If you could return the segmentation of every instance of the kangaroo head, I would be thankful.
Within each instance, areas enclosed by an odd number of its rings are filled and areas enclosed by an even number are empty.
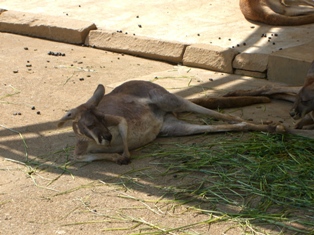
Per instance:
[[[291,110],[290,111],[290,115],[295,119],[299,119],[304,117],[305,115],[314,110],[314,61],[313,61],[310,69],[307,74],[306,80],[304,85],[297,95],[293,106]]]
[[[65,122],[72,120],[73,122],[72,124],[73,130],[79,138],[84,139],[88,138],[94,140],[98,144],[104,145],[105,144],[110,143],[112,136],[109,130],[108,131],[105,115],[97,109],[97,106],[103,97],[105,89],[103,85],[98,85],[98,86],[93,95],[86,103],[79,106],[71,110],[64,116],[59,120],[58,127],[62,127]]]

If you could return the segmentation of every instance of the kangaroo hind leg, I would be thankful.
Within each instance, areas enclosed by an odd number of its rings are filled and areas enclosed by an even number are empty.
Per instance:
[[[230,131],[234,132],[249,131],[253,131],[276,132],[284,132],[284,128],[280,126],[268,125],[262,125],[254,124],[246,122],[242,122],[233,124],[207,125],[191,124],[181,120],[179,120],[175,117],[170,114],[165,117],[163,125],[159,135],[164,136],[185,136],[197,134],[210,133],[226,132]]]
[[[179,96],[177,96],[168,92],[160,92],[160,90],[154,89],[149,92],[150,100],[153,103],[159,108],[164,111],[167,112],[179,113],[184,112],[192,112],[207,115],[216,119],[225,121],[230,122],[243,122],[244,120],[238,117],[233,116],[231,115],[223,114],[213,110],[205,108],[194,103]]]

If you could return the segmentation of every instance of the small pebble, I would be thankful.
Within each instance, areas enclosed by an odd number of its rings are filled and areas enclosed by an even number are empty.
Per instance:
[[[140,24],[137,26],[140,28],[142,28],[142,25]]]
[[[13,73],[18,73],[18,70],[14,70]]]
[[[66,56],[66,54],[65,53],[57,52],[50,51],[49,50],[48,55],[57,56]]]
[[[200,34],[197,34],[197,36],[200,36]]]
[[[36,109],[35,106],[32,106],[31,109],[34,110]]]
[[[24,50],[28,50],[28,47],[24,47]]]
[[[79,78],[80,81],[84,81],[84,78]]]
[[[37,111],[37,115],[40,115],[42,113],[39,111]]]

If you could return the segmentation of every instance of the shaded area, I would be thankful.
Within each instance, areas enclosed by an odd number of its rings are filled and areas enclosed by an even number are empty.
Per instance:
[[[150,195],[172,200],[181,205],[186,205],[204,215],[217,217],[215,221],[208,220],[204,222],[209,224],[219,221],[230,220],[242,225],[248,223],[258,227],[277,232],[283,229],[288,234],[292,231],[303,232],[314,227],[306,219],[313,217],[312,211],[307,208],[303,201],[310,202],[311,193],[294,188],[294,184],[286,185],[288,181],[281,181],[284,175],[291,180],[289,169],[281,167],[283,163],[281,153],[289,145],[303,147],[302,142],[292,138],[292,142],[284,143],[285,136],[270,135],[258,136],[251,139],[251,135],[233,134],[220,134],[175,138],[162,138],[142,149],[132,152],[133,162],[127,166],[121,166],[108,162],[94,162],[89,164],[73,163],[69,162],[72,154],[75,137],[70,128],[56,130],[56,122],[49,122],[8,129],[2,126],[0,133],[0,139],[1,155],[26,167],[26,172],[39,187],[50,190],[62,175],[71,175],[78,178],[86,178],[94,182],[99,180],[109,185],[118,185]],[[311,147],[307,147],[299,154],[309,165],[308,170],[302,175],[291,173],[303,178],[295,178],[296,183],[303,179],[302,185],[312,189],[305,181],[312,178],[310,157]],[[215,88],[230,82],[230,78],[226,77],[219,80],[202,84],[201,88],[208,87]],[[51,172],[57,177],[43,184],[39,176],[43,172]],[[285,167],[291,163],[299,166],[300,171],[304,165],[297,156],[286,160]],[[184,95],[196,94],[200,87],[189,87],[177,93]],[[56,191],[55,195],[69,194],[81,188],[70,187],[64,191]],[[278,198],[273,189],[277,188],[284,195],[282,199]],[[212,120],[201,117],[197,117],[209,124],[216,124]],[[243,87],[242,83],[236,83],[234,87]],[[277,173],[281,173],[280,178],[276,179]],[[293,220],[296,224],[288,224]],[[292,192],[297,192],[293,197]]]

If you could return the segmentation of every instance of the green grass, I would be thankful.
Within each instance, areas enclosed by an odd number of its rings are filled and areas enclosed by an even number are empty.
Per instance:
[[[186,145],[174,143],[166,146],[159,145],[152,155],[160,158],[156,164],[165,168],[164,175],[171,175],[184,178],[194,178],[193,183],[188,185],[170,186],[166,189],[175,196],[177,200],[189,202],[198,201],[202,203],[199,210],[202,213],[226,215],[232,220],[237,220],[241,223],[248,220],[254,226],[258,225],[262,226],[266,225],[274,226],[284,231],[296,233],[314,234],[314,140],[292,135],[277,135],[258,133],[252,133],[248,137],[236,138],[232,137],[228,139],[228,135],[208,143],[195,143]],[[206,204],[206,210],[201,206]]]

